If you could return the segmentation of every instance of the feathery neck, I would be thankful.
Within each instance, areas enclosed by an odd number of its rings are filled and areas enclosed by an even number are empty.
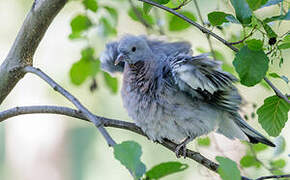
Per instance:
[[[123,80],[126,85],[132,88],[126,90],[132,91],[136,90],[141,93],[144,94],[150,93],[152,94],[155,90],[157,86],[158,83],[156,79],[157,79],[157,70],[158,66],[156,61],[152,60],[154,61],[140,61],[134,64],[135,65],[130,65],[126,63],[124,73],[124,78]]]
[[[157,63],[153,60],[147,60],[145,61],[138,61],[137,63],[133,64],[127,64],[126,62],[126,67],[131,77],[142,77],[147,80],[153,79],[157,68]]]

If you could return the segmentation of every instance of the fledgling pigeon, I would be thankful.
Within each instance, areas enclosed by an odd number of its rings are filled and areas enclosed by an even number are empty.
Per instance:
[[[111,73],[118,72],[123,72],[123,80],[122,95],[124,107],[127,109],[129,115],[151,140],[161,142],[165,138],[179,144],[175,150],[178,157],[182,152],[185,157],[185,146],[196,137],[207,134],[213,130],[231,139],[237,138],[255,143],[260,142],[270,146],[275,146],[272,142],[268,140],[262,135],[247,124],[241,117],[238,112],[241,102],[241,98],[232,82],[237,81],[234,76],[222,70],[220,62],[211,60],[206,53],[196,56],[192,56],[191,45],[186,42],[167,42],[149,39],[144,36],[125,35],[119,42],[112,42],[106,45],[106,49],[100,58],[102,67],[106,71]]]

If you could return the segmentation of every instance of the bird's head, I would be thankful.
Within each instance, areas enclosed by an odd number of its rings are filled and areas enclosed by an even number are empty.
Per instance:
[[[152,52],[145,40],[141,37],[129,35],[127,35],[122,38],[119,43],[118,50],[119,54],[116,60],[115,61],[115,65],[122,61],[126,62],[130,65],[134,64],[140,61],[144,61],[149,59],[151,57],[152,53]]]

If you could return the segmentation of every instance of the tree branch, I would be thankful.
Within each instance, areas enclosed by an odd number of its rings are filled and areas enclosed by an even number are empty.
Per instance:
[[[147,3],[153,6],[157,7],[175,15],[176,16],[191,24],[197,28],[204,33],[208,33],[207,34],[212,36],[216,39],[223,43],[225,45],[233,50],[233,51],[237,52],[240,50],[235,47],[229,42],[224,39],[206,28],[195,22],[183,15],[179,13],[172,9],[157,3],[149,0],[137,0],[139,1]],[[276,94],[278,96],[285,100],[286,102],[290,103],[287,97],[278,90],[279,89],[275,87],[268,78],[264,77],[264,79],[274,91]]]
[[[257,25],[256,25],[247,36],[246,36],[241,40],[234,42],[230,42],[231,45],[234,45],[239,44],[243,42],[248,38],[253,35],[255,28],[256,30]]]
[[[137,0],[143,2],[144,2],[159,8],[171,13],[180,18],[196,27],[201,31],[204,33],[206,33],[212,36],[224,44],[228,47],[232,49],[233,51],[238,52],[239,50],[224,39],[211,31],[197,23],[193,21],[187,17],[179,13],[172,9],[157,3],[149,0]]]
[[[90,122],[90,121],[83,112],[73,109],[65,107],[53,106],[28,106],[24,107],[17,107],[1,112],[0,113],[0,122],[1,122],[9,118],[14,117],[19,115],[40,113],[44,113],[57,114],[64,115],[76,118]],[[94,118],[97,119],[102,120],[105,127],[112,127],[121,129],[128,130],[141,135],[147,137],[140,128],[133,123],[118,120],[110,119],[94,115]],[[186,153],[186,157],[187,157],[201,164],[211,170],[216,172],[219,165],[215,163],[201,155],[200,153],[192,151],[188,149],[187,149]],[[174,143],[168,140],[163,140],[165,141],[161,143],[157,142],[165,147],[175,153],[175,151],[177,144]]]
[[[44,113],[64,115],[67,116],[80,119],[89,122],[91,122],[82,112],[75,109],[65,107],[57,106],[27,106],[23,107],[17,107],[6,110],[0,113],[0,123],[7,119],[13,117],[26,114],[39,114]],[[148,138],[146,134],[137,126],[133,123],[112,119],[94,115],[95,119],[101,119],[105,127],[110,127],[127,130],[138,134]],[[212,171],[217,172],[218,164],[208,159],[199,153],[188,149],[186,151],[186,157],[195,161]],[[162,142],[155,142],[161,145],[168,149],[174,153],[178,144],[166,139]],[[242,180],[251,180],[246,177],[242,177]]]
[[[264,79],[271,88],[273,89],[277,96],[283,99],[290,104],[290,101],[286,95],[285,95],[276,87],[274,85],[267,77],[264,77]]]
[[[27,73],[27,72],[32,73],[38,76],[50,85],[53,89],[61,94],[67,99],[74,104],[76,108],[78,108],[81,113],[97,127],[106,140],[109,146],[114,146],[116,143],[111,137],[108,132],[107,132],[103,126],[103,124],[102,120],[103,119],[97,118],[85,107],[80,103],[78,99],[77,99],[53,80],[47,75],[39,69],[35,68],[31,66],[27,66],[23,68],[23,71]]]
[[[33,56],[36,50],[48,27],[51,23],[54,18],[63,7],[68,0],[42,0],[40,1],[35,1],[33,6],[26,17],[26,18],[6,58],[0,67],[0,105],[4,100],[20,79],[24,76],[25,72],[18,70],[27,65],[32,65],[33,61]]]
[[[288,178],[290,178],[290,174],[286,174],[288,175],[278,175],[264,176],[261,177],[256,179],[257,180],[273,179]]]

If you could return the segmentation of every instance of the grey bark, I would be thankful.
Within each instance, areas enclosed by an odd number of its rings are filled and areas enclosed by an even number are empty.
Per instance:
[[[63,7],[68,0],[41,0],[34,4],[31,9],[27,15],[25,20],[7,56],[3,62],[0,67],[0,105],[4,100],[20,79],[24,76],[25,72],[20,70],[25,66],[33,64],[33,57],[37,48],[45,33],[48,27],[51,23],[54,18]]]

